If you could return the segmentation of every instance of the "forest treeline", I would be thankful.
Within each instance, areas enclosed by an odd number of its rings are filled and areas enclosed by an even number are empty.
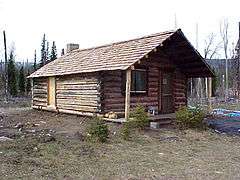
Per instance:
[[[46,34],[44,34],[42,39],[41,46],[40,57],[38,61],[37,56],[37,52],[35,49],[34,54],[33,60],[29,63],[28,59],[24,61],[20,62],[16,58],[15,52],[15,48],[13,46],[8,53],[7,63],[6,67],[5,64],[3,60],[1,60],[0,65],[0,91],[3,96],[4,93],[4,88],[6,84],[7,84],[8,92],[8,96],[12,97],[21,96],[27,96],[30,94],[31,90],[31,82],[29,78],[27,78],[29,75],[46,64],[56,59],[57,59],[57,50],[55,41],[52,42],[51,47],[50,49],[49,46],[49,42],[46,38]],[[63,50],[62,52],[62,56],[64,54]],[[6,82],[7,79],[7,83]]]

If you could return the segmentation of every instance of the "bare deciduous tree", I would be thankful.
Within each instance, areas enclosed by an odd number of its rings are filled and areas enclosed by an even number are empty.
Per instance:
[[[219,51],[221,47],[221,42],[220,42],[216,44],[215,39],[216,39],[216,35],[213,33],[211,33],[207,38],[205,41],[204,56],[205,59],[212,59],[216,56],[219,55]]]
[[[228,97],[228,50],[229,38],[228,31],[229,27],[229,23],[228,23],[227,19],[224,19],[220,24],[220,33],[222,40],[224,52],[225,58],[225,80],[226,78],[225,85],[225,101]]]
[[[216,34],[212,33],[210,34],[209,34],[205,40],[204,57],[206,59],[210,60],[214,58],[219,55],[219,51],[221,47],[221,42],[216,43]],[[209,83],[212,81],[208,78],[205,78],[205,97],[207,98],[209,97],[209,93],[212,93],[210,92],[209,91]]]

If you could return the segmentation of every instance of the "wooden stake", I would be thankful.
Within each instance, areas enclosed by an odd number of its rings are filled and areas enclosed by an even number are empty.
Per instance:
[[[4,48],[5,54],[4,52],[5,56],[5,100],[7,103],[8,99],[8,75],[7,70],[8,66],[7,61],[7,53],[6,40],[6,36],[5,31],[3,31],[4,43]]]
[[[33,102],[34,92],[33,94],[34,84],[34,78],[29,79],[31,80],[31,96],[32,104],[32,108],[34,106]]]
[[[129,118],[130,108],[130,99],[131,83],[131,70],[130,68],[126,70],[126,84],[125,99],[125,119],[127,120]]]
[[[209,105],[210,110],[212,110],[212,105],[211,101],[212,93],[212,78],[210,78],[212,77],[208,78],[208,89],[209,87],[208,91]]]

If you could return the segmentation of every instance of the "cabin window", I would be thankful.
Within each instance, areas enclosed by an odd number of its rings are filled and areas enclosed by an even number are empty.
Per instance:
[[[147,70],[145,69],[134,69],[136,70],[132,70],[131,75],[131,93],[137,94],[146,93],[147,91]],[[122,83],[123,89],[125,93],[126,79],[126,75],[125,73],[127,72],[123,72],[123,85]]]

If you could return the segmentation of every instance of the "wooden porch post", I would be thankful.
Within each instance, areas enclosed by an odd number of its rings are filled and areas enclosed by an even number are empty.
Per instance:
[[[212,110],[212,104],[211,100],[212,94],[212,79],[210,76],[208,79],[208,92],[209,106],[210,110]]]
[[[30,79],[31,83],[31,104],[32,102],[31,106],[35,105],[33,104],[34,90],[34,78],[32,78]]]
[[[131,83],[131,68],[128,68],[126,71],[126,83],[125,98],[125,119],[127,120],[129,118],[130,108],[130,99]]]

